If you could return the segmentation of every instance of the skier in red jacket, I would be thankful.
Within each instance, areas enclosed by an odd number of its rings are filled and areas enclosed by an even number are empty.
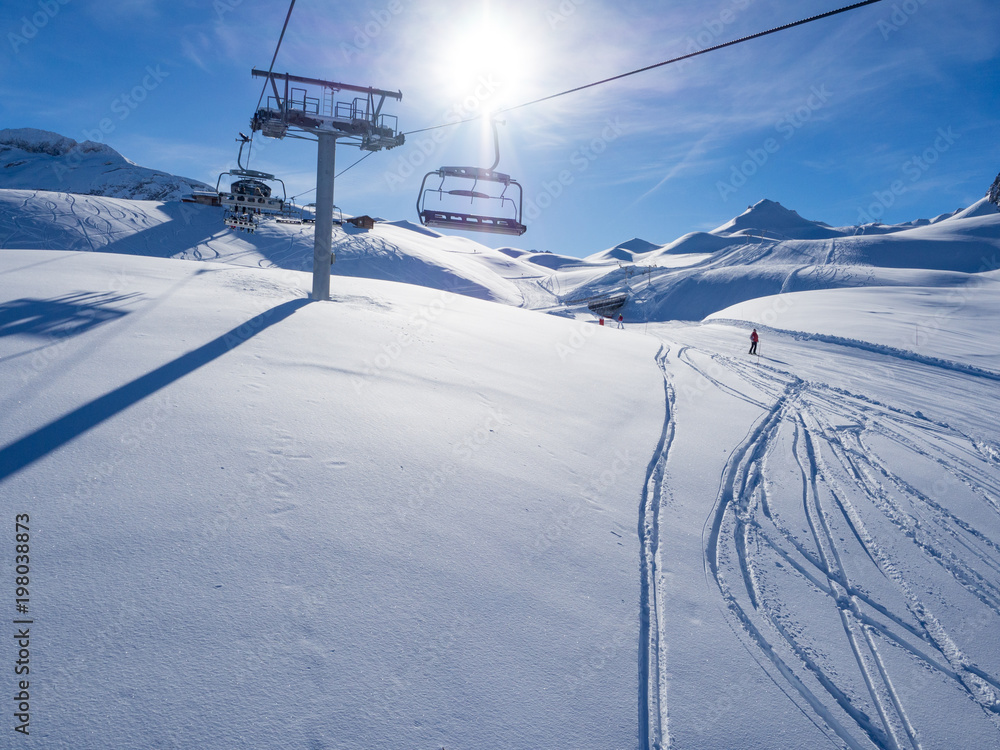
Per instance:
[[[759,339],[758,333],[754,327],[750,337],[751,344],[749,352],[751,354],[757,354],[757,346]]]

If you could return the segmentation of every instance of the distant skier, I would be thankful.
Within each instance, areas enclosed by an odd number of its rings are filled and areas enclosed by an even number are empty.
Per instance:
[[[749,354],[757,354],[757,348],[759,337],[756,329],[754,328],[750,336],[751,345],[750,347]]]
[[[623,316],[621,313],[618,317],[618,323],[617,328],[620,329],[624,329],[624,322]]]

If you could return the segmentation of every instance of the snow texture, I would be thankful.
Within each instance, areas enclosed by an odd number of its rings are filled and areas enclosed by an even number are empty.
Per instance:
[[[873,229],[825,227],[767,201],[720,228],[660,246],[633,239],[615,249],[632,256],[578,259],[492,248],[401,222],[378,222],[372,231],[336,229],[332,301],[307,301],[313,226],[267,223],[253,236],[227,233],[215,207],[25,190],[0,190],[0,506],[5,517],[30,516],[31,732],[17,746],[81,750],[112,747],[282,748],[836,748],[926,750],[1000,746],[1000,361],[994,332],[1000,325],[1000,215],[977,205],[937,220]],[[587,304],[624,293],[625,331],[598,325]],[[758,357],[747,354],[751,326],[762,333]],[[12,697],[19,690],[9,669],[2,688]]]
[[[201,182],[138,166],[107,145],[87,140],[81,143],[53,132],[27,128],[0,130],[0,188],[52,191],[142,200],[177,201],[195,191],[209,190],[214,191],[213,187]]]

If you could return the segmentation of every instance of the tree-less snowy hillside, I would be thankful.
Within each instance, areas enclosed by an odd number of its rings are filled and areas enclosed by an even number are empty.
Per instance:
[[[11,189],[40,190],[141,200],[177,201],[194,191],[214,189],[208,184],[136,165],[106,144],[89,140],[80,142],[52,132],[30,128],[0,129],[0,188]]]
[[[625,747],[635,745],[639,603],[637,513],[651,454],[663,428],[663,384],[653,339],[606,329],[568,356],[581,324],[410,285],[340,278],[332,303],[307,303],[308,275],[116,254],[9,250],[0,253],[4,419],[0,425],[0,485],[3,513],[30,515],[32,644],[30,737],[18,743],[37,748],[180,747]]]
[[[691,233],[663,246],[636,239],[585,259],[489,247],[463,237],[448,236],[406,221],[379,221],[372,230],[358,230],[348,225],[334,228],[335,275],[399,281],[541,311],[590,317],[589,303],[618,294],[627,298],[622,312],[631,321],[699,320],[730,305],[782,292],[851,287],[889,287],[903,285],[963,286],[971,275],[997,266],[993,259],[1000,250],[1000,214],[986,198],[965,209],[935,220],[888,227],[831,228],[805,219],[773,202],[762,201],[713,233]],[[89,250],[225,262],[247,266],[302,271],[312,269],[314,225],[266,222],[253,234],[230,232],[222,222],[222,208],[192,204],[126,200],[40,191],[0,190],[0,247]]]
[[[922,750],[1000,746],[1000,430],[1000,362],[991,332],[1000,325],[1000,217],[986,201],[937,220],[834,236],[777,238],[758,218],[784,216],[783,230],[813,232],[766,203],[749,212],[754,226],[687,236],[668,246],[633,240],[589,261],[487,247],[396,221],[367,232],[339,229],[332,301],[308,302],[310,226],[272,225],[250,237],[222,232],[213,207],[0,190],[0,407],[0,503],[7,518],[25,516],[31,641],[25,747],[374,748],[814,748]],[[586,301],[627,293],[625,331],[598,325]],[[763,334],[758,357],[747,354],[749,329]]]

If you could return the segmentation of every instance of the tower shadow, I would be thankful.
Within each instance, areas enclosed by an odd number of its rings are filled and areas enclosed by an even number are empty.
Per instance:
[[[219,358],[271,327],[283,321],[308,303],[308,299],[298,299],[283,303],[260,314],[201,346],[99,397],[0,449],[0,482],[30,465],[130,407],[189,374]]]

